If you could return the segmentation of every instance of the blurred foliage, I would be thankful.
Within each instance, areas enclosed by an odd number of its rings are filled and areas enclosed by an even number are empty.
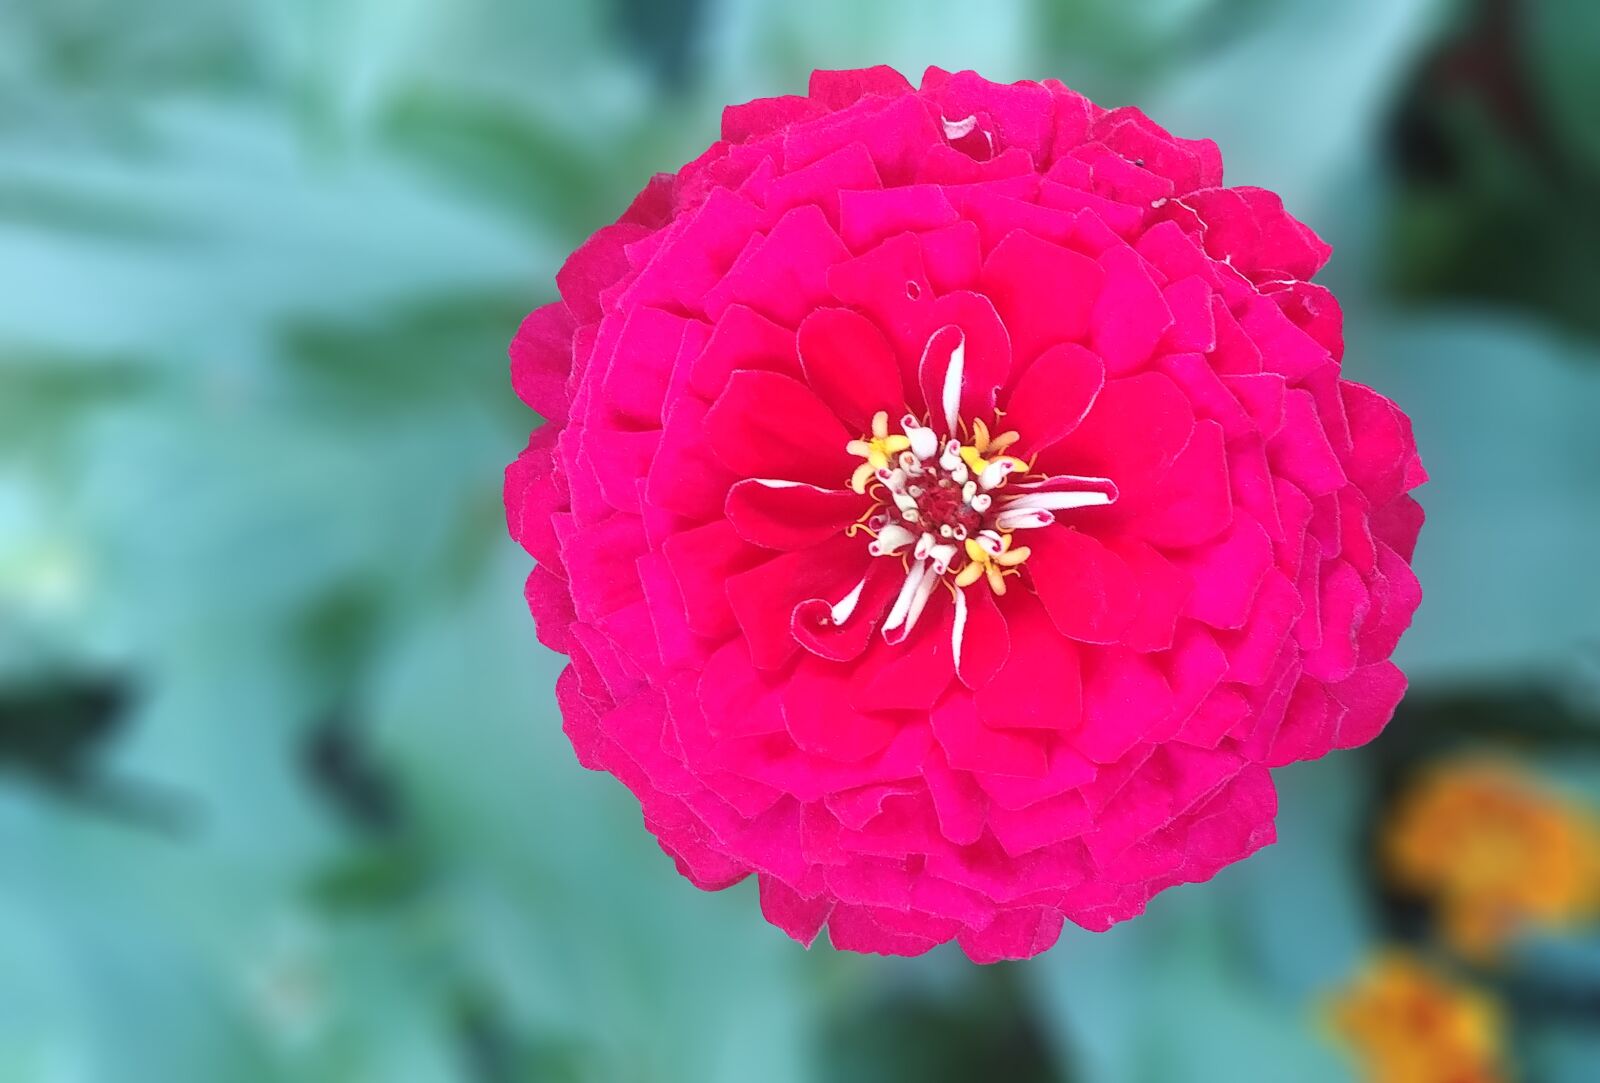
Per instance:
[[[1600,270],[1592,255],[1600,241],[1600,123],[1600,69],[1595,62],[1600,36],[1600,8],[1586,0],[1486,0],[1466,7],[1429,61],[1418,69],[1390,133],[1401,183],[1391,251],[1396,282],[1405,293],[1419,298],[1456,298],[1513,304],[1588,333],[1600,332],[1600,317],[1593,300],[1600,288]]]
[[[1459,750],[1499,749],[1574,795],[1599,796],[1596,697],[1583,668],[1598,646],[1599,360],[1600,23],[1587,0],[1227,0],[763,3],[758,0],[458,0],[9,0],[0,17],[0,854],[0,1083],[145,1080],[624,1081],[1051,1079],[1115,1083],[1349,1080],[1351,1069],[1317,1031],[1313,1006],[1387,942],[1433,951],[1431,916],[1388,884],[1373,855],[1394,801],[1432,763]],[[1168,893],[1142,919],[1099,936],[1072,931],[1042,960],[978,971],[949,950],[904,962],[800,950],[761,920],[750,885],[704,897],[674,875],[619,786],[578,769],[561,735],[550,689],[560,662],[538,647],[520,597],[527,560],[503,535],[498,476],[531,424],[508,390],[503,349],[521,313],[550,297],[560,256],[622,208],[652,171],[675,168],[713,139],[723,103],[800,89],[810,68],[882,63],[976,68],[995,79],[1057,76],[1108,104],[1139,103],[1182,134],[1216,136],[1237,182],[1269,184],[1337,246],[1329,277],[1347,308],[1350,373],[1407,404],[1433,475],[1419,568],[1428,598],[1402,653],[1416,690],[1391,730],[1369,749],[1282,771],[1281,843],[1208,885]],[[1516,1078],[1543,1083],[1600,1078],[1600,936],[1592,928],[1531,937],[1473,979],[1508,1006]]]

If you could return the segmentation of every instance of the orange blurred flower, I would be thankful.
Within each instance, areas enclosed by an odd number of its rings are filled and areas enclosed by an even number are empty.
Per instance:
[[[1509,1078],[1502,1064],[1505,1043],[1504,1024],[1497,1004],[1484,994],[1456,984],[1410,955],[1394,951],[1376,957],[1350,985],[1336,994],[1328,1009],[1328,1021],[1340,1042],[1350,1049],[1365,1070],[1368,1083],[1505,1083]]]
[[[1404,798],[1384,834],[1383,855],[1390,875],[1399,886],[1434,900],[1447,941],[1466,956],[1480,960],[1491,958],[1524,927],[1559,928],[1576,924],[1600,912],[1600,824],[1592,812],[1553,793],[1524,771],[1501,761],[1473,760],[1437,767]]]

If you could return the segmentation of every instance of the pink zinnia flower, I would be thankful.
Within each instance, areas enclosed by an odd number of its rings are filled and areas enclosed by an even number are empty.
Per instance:
[[[1064,917],[1097,930],[1137,914],[1164,887],[1203,879],[1272,840],[1276,799],[1269,768],[1369,741],[1389,719],[1406,683],[1389,658],[1421,597],[1409,563],[1423,513],[1407,492],[1425,480],[1406,416],[1380,394],[1340,378],[1341,310],[1311,280],[1330,250],[1263,189],[1225,188],[1215,145],[1174,138],[1135,109],[1103,110],[1057,82],[1002,85],[930,68],[919,88],[883,68],[814,74],[808,96],[759,100],[725,111],[722,140],[675,175],[656,176],[622,217],[587,240],[556,276],[562,299],[529,316],[511,348],[517,393],[546,419],[506,476],[510,531],[538,561],[525,591],[543,642],[572,659],[556,685],[566,730],[583,765],[615,774],[640,800],[646,825],[695,885],[718,890],[756,873],[767,919],[806,944],[826,925],[838,948],[910,955],[954,938],[975,961],[1032,956],[1055,942]]]

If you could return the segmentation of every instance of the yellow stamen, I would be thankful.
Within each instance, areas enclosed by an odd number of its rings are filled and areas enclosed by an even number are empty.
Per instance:
[[[901,433],[890,434],[888,430],[888,412],[879,410],[873,417],[871,423],[871,432],[865,437],[849,441],[845,447],[848,454],[865,458],[866,462],[857,468],[851,479],[851,486],[857,493],[864,493],[873,472],[888,467],[895,456],[911,447],[910,438]]]
[[[990,445],[990,435],[987,425],[980,419],[974,419],[972,426],[973,434],[972,443],[978,453],[984,453]]]
[[[981,577],[986,577],[990,587],[997,596],[1006,593],[1005,576],[1019,574],[1016,570],[1031,554],[1030,548],[1024,545],[1012,550],[1013,535],[1009,532],[1001,534],[999,554],[992,554],[975,539],[967,538],[963,545],[970,562],[956,575],[955,585],[963,587],[973,584]]]
[[[984,449],[986,453],[995,453],[1000,452],[1020,440],[1020,434],[1015,430],[1004,432],[990,439],[988,447]]]
[[[1014,568],[1024,563],[1031,554],[1031,548],[1023,546],[1016,549],[1007,549],[993,558],[995,563],[1008,568]],[[1005,535],[1006,544],[1009,544],[1011,535]]]
[[[875,475],[875,469],[870,462],[863,462],[855,469],[850,480],[850,487],[859,494],[865,494],[868,485]]]

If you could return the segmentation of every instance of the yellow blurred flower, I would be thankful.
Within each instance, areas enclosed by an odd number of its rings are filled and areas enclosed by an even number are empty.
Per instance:
[[[1383,858],[1395,884],[1435,901],[1445,938],[1467,957],[1482,960],[1491,958],[1524,927],[1558,928],[1575,924],[1600,913],[1600,824],[1593,813],[1549,791],[1524,771],[1500,761],[1475,760],[1442,766],[1420,781],[1402,800],[1383,837]]]
[[[1509,1078],[1502,1064],[1505,1045],[1504,1024],[1498,1006],[1484,994],[1456,984],[1410,955],[1394,951],[1376,957],[1350,985],[1337,993],[1327,1008],[1328,1021],[1337,1039],[1350,1050],[1362,1066],[1366,1083],[1505,1083]]]

